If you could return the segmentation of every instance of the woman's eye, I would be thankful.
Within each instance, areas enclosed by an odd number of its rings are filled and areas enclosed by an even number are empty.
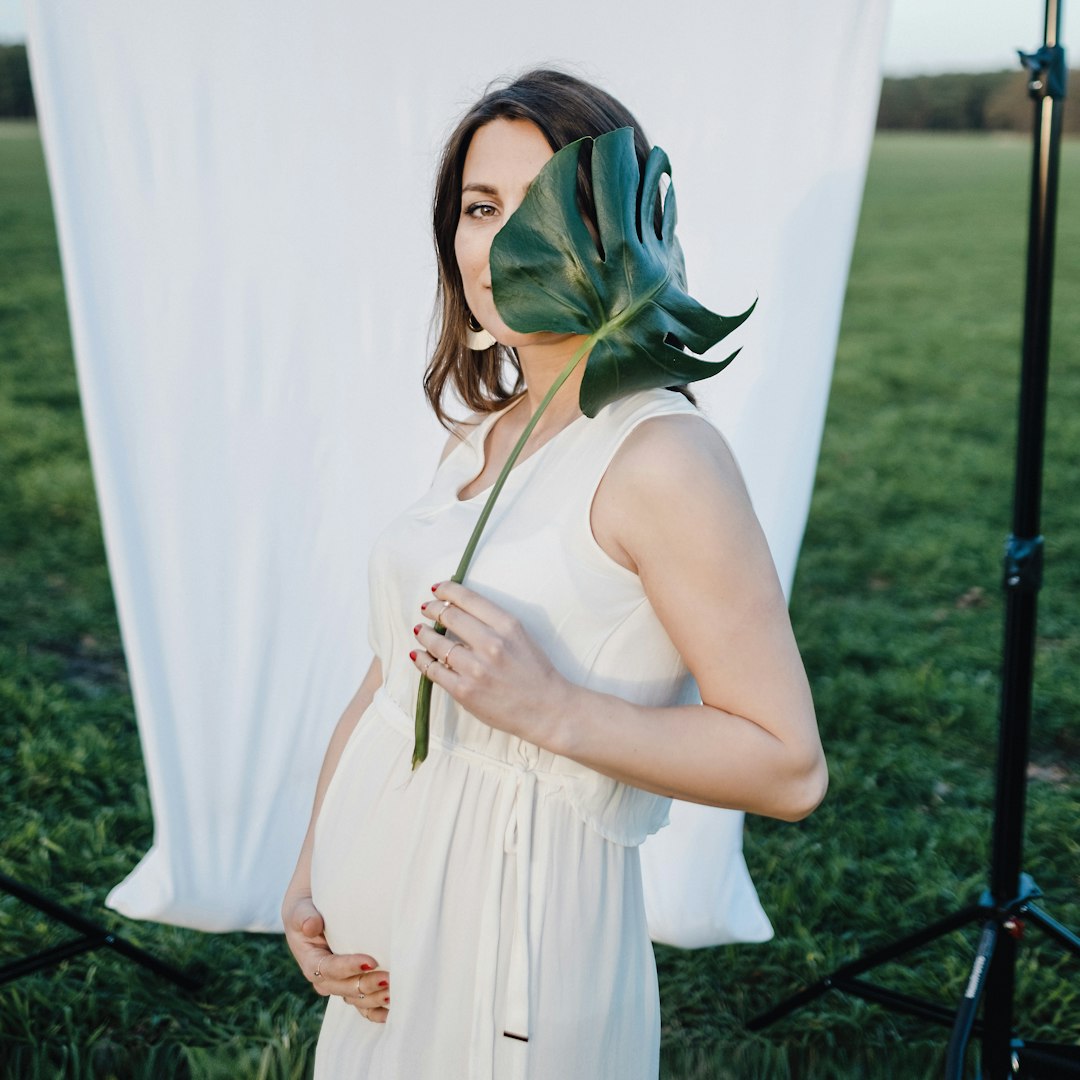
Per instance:
[[[496,209],[492,204],[486,203],[473,203],[465,208],[465,216],[481,219],[491,217],[496,213]]]

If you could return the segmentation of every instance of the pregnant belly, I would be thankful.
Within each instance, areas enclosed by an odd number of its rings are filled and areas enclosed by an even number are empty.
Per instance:
[[[407,842],[410,814],[405,802],[405,790],[409,777],[409,748],[398,732],[385,723],[373,708],[362,717],[345,748],[326,793],[315,828],[311,874],[313,901],[325,920],[327,942],[334,953],[363,952],[372,955],[380,964],[389,965],[393,903]]]

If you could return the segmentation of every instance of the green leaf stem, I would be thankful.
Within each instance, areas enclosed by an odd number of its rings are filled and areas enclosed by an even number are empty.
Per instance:
[[[582,345],[556,379],[521,434],[489,493],[479,518],[457,568],[450,580],[459,583],[463,581],[481,535],[504,484],[540,417],[558,390],[576,367],[588,350],[592,342],[591,336]],[[414,747],[411,766],[414,770],[428,755],[430,702],[433,683],[425,675],[421,675],[415,718]],[[438,623],[435,627],[436,633],[445,634],[445,627]]]

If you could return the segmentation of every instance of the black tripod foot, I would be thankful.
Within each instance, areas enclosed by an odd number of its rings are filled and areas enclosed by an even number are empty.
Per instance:
[[[907,996],[858,978],[862,974],[882,964],[887,963],[919,948],[950,932],[958,930],[986,916],[986,907],[981,903],[963,908],[919,931],[908,935],[839,967],[820,981],[786,999],[770,1009],[752,1018],[747,1024],[748,1030],[759,1031],[832,989],[847,992],[906,1013],[947,1025],[953,1024],[953,1012],[940,1005]]]
[[[36,971],[46,969],[83,953],[106,947],[188,991],[196,990],[200,984],[198,980],[111,932],[101,925],[59,904],[7,875],[0,874],[0,889],[12,895],[50,917],[65,924],[79,932],[79,936],[59,945],[0,967],[0,985]]]
[[[1080,956],[1080,938],[1032,903],[1042,893],[1028,874],[1021,874],[1019,895],[998,905],[987,890],[976,903],[840,967],[821,980],[751,1019],[746,1026],[753,1031],[760,1030],[831,990],[848,993],[899,1012],[953,1028],[947,1050],[945,1080],[962,1079],[966,1052],[972,1034],[986,1039],[994,1034],[993,1021],[980,1023],[976,1018],[989,979],[996,951],[1013,949],[1027,920]],[[963,998],[956,1009],[906,995],[858,977],[879,965],[893,961],[950,932],[976,922],[983,924]],[[1011,1039],[1011,1019],[997,1035],[1012,1059],[1013,1072],[1032,1080],[1080,1080],[1080,1047]],[[995,1080],[1006,1075],[999,1070],[986,1074]]]
[[[1028,919],[1080,958],[1080,937],[1037,907],[1033,905],[1027,905],[1025,914]]]

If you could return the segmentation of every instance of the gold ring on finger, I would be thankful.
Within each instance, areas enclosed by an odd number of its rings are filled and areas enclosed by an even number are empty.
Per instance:
[[[434,625],[437,627],[441,625],[445,625],[441,621],[446,612],[453,604],[449,601],[443,600],[444,606],[437,617],[434,620]]]
[[[429,655],[429,658],[427,663],[423,669],[422,673],[424,677],[427,677],[431,666],[437,662],[434,656]]]
[[[450,670],[456,670],[451,667],[450,662],[450,656],[455,649],[463,644],[463,643],[459,641],[453,643],[447,653],[442,657],[441,662],[444,666]]]

